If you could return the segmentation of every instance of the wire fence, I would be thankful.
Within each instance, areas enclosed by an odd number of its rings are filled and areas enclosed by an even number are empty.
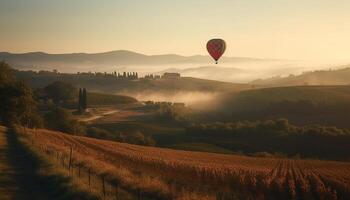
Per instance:
[[[36,132],[34,131],[27,134],[30,138],[33,147],[43,153],[52,160],[54,164],[62,168],[73,181],[81,186],[88,191],[98,195],[99,198],[105,200],[121,200],[119,199],[128,200],[167,200],[176,199],[176,192],[165,197],[156,193],[151,193],[136,187],[131,188],[126,185],[119,179],[109,173],[104,171],[103,169],[99,170],[90,166],[87,162],[75,155],[79,151],[72,146],[66,146],[60,150],[44,144],[40,144],[36,142]],[[239,199],[236,192],[226,192],[216,191],[214,197],[209,199],[222,200],[230,200]]]
[[[33,147],[43,153],[56,165],[63,169],[66,173],[72,180],[74,182],[91,192],[98,195],[98,197],[104,200],[119,200],[123,199],[128,200],[152,200],[165,199],[145,192],[138,188],[128,188],[122,185],[120,180],[108,175],[108,173],[100,172],[92,168],[86,163],[74,155],[74,149],[72,146],[68,147],[68,153],[61,151],[46,145],[38,144],[35,141],[35,134],[27,134],[31,136],[31,143]]]

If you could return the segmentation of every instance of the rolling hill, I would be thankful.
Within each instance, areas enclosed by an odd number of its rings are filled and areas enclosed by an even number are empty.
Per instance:
[[[245,156],[185,151],[133,145],[121,143],[68,135],[58,132],[42,130],[30,130],[25,134],[29,141],[35,141],[34,146],[52,158],[58,160],[57,165],[68,166],[70,171],[78,171],[84,173],[89,170],[89,176],[98,177],[94,180],[102,180],[103,188],[98,189],[104,194],[105,198],[114,197],[114,187],[122,188],[126,190],[144,194],[157,199],[225,199],[229,197],[260,199],[270,198],[285,199],[305,198],[326,199],[331,196],[337,199],[347,199],[350,194],[349,186],[350,182],[350,163],[344,162],[292,159],[249,157]],[[87,184],[87,178],[79,175],[80,183]],[[102,181],[97,181],[98,186]]]
[[[125,93],[130,94],[141,93],[151,93],[160,92],[164,93],[189,92],[218,92],[238,90],[249,88],[250,86],[246,84],[237,84],[225,82],[185,77],[178,79],[157,79],[153,80],[149,79],[129,80],[123,79],[119,79],[113,76],[95,75],[83,75],[75,74],[53,73],[49,72],[41,73],[30,71],[17,71],[15,72],[17,79],[25,81],[33,88],[42,88],[55,81],[62,81],[70,83],[77,87],[84,87],[91,91],[97,91],[105,93]]]
[[[350,114],[350,86],[344,86],[299,86],[281,87],[257,89],[247,90],[236,93],[228,93],[223,95],[217,103],[218,106],[222,111],[230,113],[230,116],[234,116],[234,119],[245,119],[254,120],[284,118],[289,119],[292,123],[300,125],[313,124],[321,124],[330,126],[334,126],[346,128],[350,128],[348,121]]]
[[[266,106],[273,102],[288,101],[311,101],[316,103],[333,104],[337,104],[341,103],[350,102],[350,86],[293,86],[289,87],[282,87],[266,88],[242,91],[237,94],[231,94],[234,101],[250,104],[254,103],[256,105]]]
[[[183,76],[190,77],[194,77],[203,79],[214,80],[221,80],[230,82],[236,78],[238,76],[244,73],[245,73],[245,71],[241,69],[229,67],[208,66],[200,66],[202,67],[184,68],[186,69],[171,68],[160,71],[155,73],[161,75],[166,72],[172,72],[179,73]]]
[[[128,104],[136,103],[137,101],[136,99],[128,96],[118,95],[107,94],[101,93],[88,92],[87,98],[87,102],[89,102],[89,105],[94,106],[104,105],[103,106],[109,105]]]
[[[45,156],[37,154],[27,145],[23,143],[22,138],[17,136],[13,129],[0,126],[0,196],[1,200],[7,200],[42,199],[62,199],[97,200],[97,197],[85,191],[78,189],[71,181],[70,177],[61,171],[57,171],[57,166],[55,166],[46,159]]]
[[[194,56],[182,56],[174,54],[154,55],[146,55],[130,51],[122,50],[113,51],[100,53],[82,53],[60,54],[50,54],[42,52],[19,53],[17,54],[6,52],[0,52],[0,60],[3,60],[7,62],[17,69],[34,70],[50,70],[57,69],[64,72],[90,71],[102,71],[97,68],[120,66],[135,66],[140,65],[147,66],[171,64],[181,65],[182,64],[203,64],[212,63],[212,59],[208,56],[202,56],[198,55]],[[230,63],[239,62],[246,62],[259,61],[264,59],[237,57],[223,57],[221,61]]]
[[[250,83],[253,84],[268,87],[293,86],[302,85],[350,85],[350,66],[344,66],[340,69],[332,70],[322,70],[309,72],[305,72],[300,75],[291,75],[287,77],[275,77],[267,79],[256,80]]]
[[[228,106],[232,112],[232,110],[249,111],[247,110],[255,111],[259,111],[271,105],[271,104],[285,101],[292,102],[308,101],[317,104],[333,105],[340,104],[344,104],[350,102],[350,86],[291,86],[287,87],[278,87],[255,89],[245,90],[237,92],[227,93],[223,94],[219,99],[218,103],[226,110]]]

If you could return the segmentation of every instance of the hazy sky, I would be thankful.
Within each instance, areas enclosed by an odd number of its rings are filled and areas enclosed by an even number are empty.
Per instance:
[[[0,0],[0,51],[20,52],[41,51],[52,53],[81,52],[98,52],[122,49],[131,50],[147,54],[156,54],[173,53],[185,55],[206,54],[205,44],[208,39],[215,37],[223,38],[227,43],[227,56],[239,56],[302,59],[350,59],[350,0],[345,0]]]

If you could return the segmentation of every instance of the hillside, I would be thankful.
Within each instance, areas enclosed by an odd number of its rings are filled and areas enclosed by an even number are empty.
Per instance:
[[[225,198],[234,196],[238,198],[255,198],[273,197],[280,199],[310,198],[321,199],[331,197],[338,199],[349,199],[350,192],[349,188],[350,182],[350,163],[312,160],[265,158],[248,157],[244,156],[184,151],[140,146],[69,135],[40,129],[41,130],[30,130],[26,137],[31,140],[35,141],[35,146],[39,147],[50,156],[60,156],[64,166],[71,159],[70,165],[75,171],[80,170],[84,171],[88,169],[96,176],[100,177],[110,185],[103,188],[104,195],[113,195],[113,184],[129,191],[138,191],[151,197],[166,199],[204,199]],[[81,179],[82,183],[86,179]],[[72,159],[68,158],[73,155]]]
[[[90,91],[98,91],[106,93],[117,93],[160,92],[173,93],[181,91],[187,91],[191,92],[195,91],[200,92],[217,92],[244,89],[250,87],[245,84],[235,84],[226,82],[214,81],[209,80],[186,77],[179,79],[162,79],[152,80],[146,79],[132,80],[118,79],[113,76],[95,75],[81,75],[75,74],[53,73],[47,72],[43,73],[39,73],[31,71],[16,71],[15,74],[18,79],[26,82],[33,88],[39,88],[44,87],[53,82],[58,81],[63,81],[72,84],[77,87],[82,87],[86,88]]]
[[[350,86],[293,86],[291,87],[285,87],[267,88],[243,91],[237,94],[232,95],[233,100],[248,104],[255,104],[255,106],[266,106],[273,102],[278,102],[287,100],[290,101],[310,101],[318,103],[333,104],[344,103],[350,101]]]
[[[0,60],[6,61],[17,69],[40,70],[47,70],[58,69],[61,71],[69,72],[80,71],[87,71],[91,70],[96,71],[97,68],[101,67],[105,67],[139,65],[155,65],[174,64],[178,65],[185,64],[205,64],[212,63],[212,59],[208,56],[182,56],[173,54],[155,55],[146,55],[124,50],[119,50],[115,51],[98,53],[82,53],[60,54],[51,54],[40,52],[21,53],[17,54],[6,52],[0,52]],[[224,62],[228,62],[232,63],[237,62],[249,62],[262,60],[263,59],[234,57],[224,57],[220,60]]]
[[[226,112],[230,112],[234,119],[244,119],[257,120],[275,118],[288,118],[292,123],[300,125],[311,124],[321,124],[346,128],[350,128],[348,121],[350,110],[350,86],[293,86],[291,87],[280,87],[248,90],[237,93],[231,93],[223,95],[217,103],[219,108],[220,109]]]
[[[72,185],[71,179],[60,171],[57,170],[57,166],[53,166],[47,159],[33,151],[18,137],[13,130],[2,126],[0,126],[0,196],[1,200],[5,200],[40,199],[44,200],[49,199],[69,199],[92,200],[98,200],[95,196],[85,192],[83,192]]]
[[[258,80],[251,82],[251,84],[258,85],[279,87],[280,86],[315,85],[346,85],[350,84],[350,70],[349,66],[343,66],[342,69],[332,70],[322,70],[309,72],[305,72],[300,75],[291,75],[287,77],[276,77],[265,79]]]
[[[107,94],[101,93],[89,92],[87,98],[87,102],[89,102],[89,105],[93,106],[106,105],[110,105],[127,104],[136,103],[137,101],[136,99],[128,96],[118,95]]]

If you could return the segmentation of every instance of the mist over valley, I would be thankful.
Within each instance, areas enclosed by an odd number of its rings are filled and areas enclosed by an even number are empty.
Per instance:
[[[268,59],[241,57],[223,57],[220,61],[218,65],[215,65],[209,56],[182,56],[173,54],[155,55],[146,55],[124,50],[90,54],[86,53],[58,54],[49,54],[41,52],[37,52],[16,54],[5,52],[0,52],[0,60],[4,60],[14,66],[14,68],[21,70],[46,70],[51,71],[55,69],[63,73],[90,72],[108,72],[106,73],[129,71],[136,71],[142,76],[149,74],[155,74],[160,75],[166,72],[176,72],[181,74],[181,76],[238,83],[247,83],[259,79],[265,79],[273,77],[284,77],[292,74],[297,75],[306,71],[334,68],[343,64],[348,64],[345,62],[320,62],[296,60]]]

